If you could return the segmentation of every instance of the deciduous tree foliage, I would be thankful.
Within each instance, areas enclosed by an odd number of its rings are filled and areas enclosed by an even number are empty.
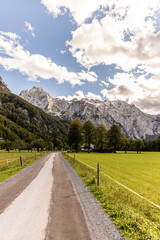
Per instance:
[[[137,151],[137,153],[140,152],[141,152],[141,151],[144,147],[144,145],[143,140],[139,139],[137,139],[133,141],[132,144],[133,145],[133,149]]]
[[[95,134],[95,127],[92,122],[88,120],[85,124],[84,122],[83,128],[84,140],[85,147],[90,150],[91,148],[91,144],[95,143],[94,142]]]
[[[74,119],[76,120],[72,121],[69,127],[68,138],[68,144],[72,150],[79,151],[81,149],[81,145],[83,142],[82,126],[83,126],[79,120],[80,119]]]
[[[100,151],[104,151],[106,149],[107,143],[107,131],[106,127],[102,124],[101,124],[97,126],[95,130],[95,139],[96,149]]]
[[[108,144],[112,149],[113,147],[113,149],[116,154],[116,151],[121,142],[121,141],[124,136],[121,131],[120,127],[116,125],[112,125],[107,134]]]
[[[130,150],[130,146],[131,144],[129,139],[125,137],[121,139],[120,148],[120,149],[125,151],[126,154],[127,150]]]

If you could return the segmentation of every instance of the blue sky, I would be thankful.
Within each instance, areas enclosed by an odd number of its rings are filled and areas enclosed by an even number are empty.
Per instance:
[[[132,103],[144,111],[153,114],[160,114],[160,31],[160,11],[159,13],[160,0],[123,0],[119,1],[115,0],[76,0],[1,0],[0,7],[0,75],[9,86],[12,92],[18,95],[23,90],[30,89],[34,86],[42,87],[46,91],[53,97],[62,97],[69,99],[74,97],[81,98],[85,97],[97,99],[120,100]]]

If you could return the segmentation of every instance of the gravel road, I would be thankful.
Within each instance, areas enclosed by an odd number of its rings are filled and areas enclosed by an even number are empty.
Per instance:
[[[66,160],[61,156],[61,158],[73,184],[75,192],[78,198],[81,205],[89,227],[92,237],[93,240],[124,240],[124,239],[121,235],[116,227],[113,223],[109,216],[105,213],[104,212],[98,202],[94,199],[92,195],[85,186],[79,176]]]

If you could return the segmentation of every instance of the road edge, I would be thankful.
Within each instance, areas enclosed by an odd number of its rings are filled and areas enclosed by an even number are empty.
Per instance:
[[[123,240],[125,239],[121,234],[118,229],[113,222],[109,215],[106,213],[104,211],[100,205],[89,191],[85,185],[82,181],[80,177],[68,162],[64,159],[62,155],[60,153],[60,156],[62,160],[73,186],[76,195],[79,201],[83,211],[89,229],[93,240]]]

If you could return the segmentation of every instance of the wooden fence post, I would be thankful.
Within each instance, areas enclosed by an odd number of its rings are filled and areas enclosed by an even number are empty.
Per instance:
[[[23,164],[22,161],[22,157],[20,155],[20,162],[21,168]]]
[[[97,186],[99,186],[99,163],[97,163]]]

